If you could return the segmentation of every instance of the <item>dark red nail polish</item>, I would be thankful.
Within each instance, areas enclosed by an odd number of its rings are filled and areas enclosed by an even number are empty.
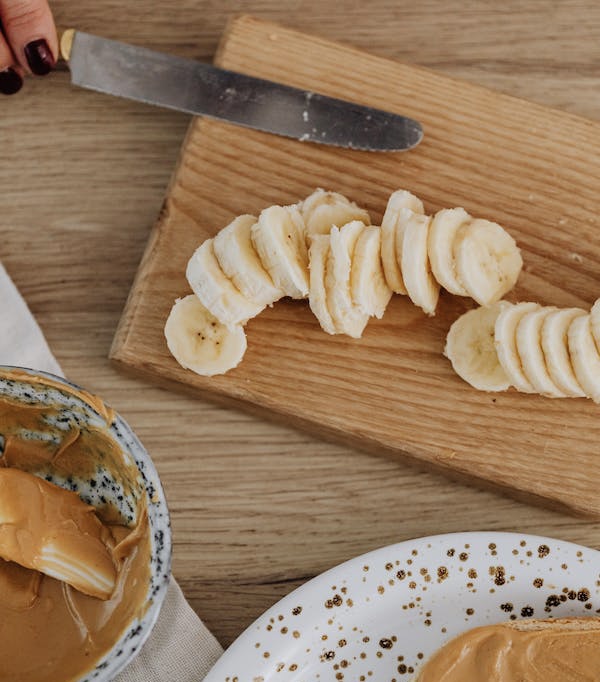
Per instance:
[[[30,42],[24,49],[25,56],[32,73],[42,76],[48,74],[54,67],[55,61],[46,41],[42,39]]]
[[[23,84],[23,81],[20,75],[12,68],[7,68],[7,69],[0,71],[0,92],[5,95],[11,95],[17,93],[21,88]]]

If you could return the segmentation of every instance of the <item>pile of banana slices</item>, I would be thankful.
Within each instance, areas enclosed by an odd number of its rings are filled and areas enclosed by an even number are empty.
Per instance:
[[[539,305],[533,302],[511,303],[502,300],[491,306],[474,309],[461,316],[452,326],[448,334],[445,352],[457,374],[477,389],[488,391],[503,391],[512,386],[521,392],[536,393],[549,397],[588,397],[600,404],[600,300],[594,304],[590,313],[580,308],[559,308]]]
[[[368,212],[339,193],[318,189],[297,205],[268,207],[258,216],[242,215],[198,247],[188,263],[186,276],[194,293],[175,302],[164,328],[169,351],[182,366],[204,376],[221,375],[239,364],[247,348],[244,324],[283,297],[306,299],[324,331],[330,334],[345,334],[359,339],[370,317],[381,318],[393,293],[405,294],[428,315],[434,315],[441,287],[456,295],[471,297],[482,306],[494,305],[514,286],[523,264],[516,242],[499,224],[472,217],[462,208],[440,210],[435,216],[426,216],[421,200],[406,190],[397,190],[389,198],[381,226],[373,226]]]

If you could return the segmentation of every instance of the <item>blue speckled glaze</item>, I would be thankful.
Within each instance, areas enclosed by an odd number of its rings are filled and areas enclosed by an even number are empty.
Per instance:
[[[109,682],[133,660],[149,635],[157,619],[168,587],[171,568],[171,526],[164,492],[154,465],[145,449],[126,422],[116,412],[113,421],[108,427],[103,416],[77,394],[82,389],[60,377],[45,372],[16,367],[0,366],[0,395],[29,404],[59,406],[59,415],[48,420],[49,431],[67,431],[75,424],[79,426],[93,426],[108,432],[120,447],[126,464],[135,463],[139,475],[133,485],[126,486],[111,473],[99,466],[93,478],[88,480],[74,476],[67,479],[57,476],[50,468],[36,473],[64,488],[76,491],[87,503],[99,505],[109,501],[117,507],[125,520],[131,523],[136,521],[140,496],[145,496],[151,537],[151,578],[147,594],[147,607],[142,618],[133,620],[110,651],[94,667],[77,682]],[[8,378],[7,374],[13,370],[24,372],[36,378],[35,384]],[[56,434],[28,431],[20,434],[23,438],[56,440]],[[64,390],[53,386],[40,386],[39,379],[47,378],[62,385]],[[0,456],[3,452],[4,438],[0,435]]]

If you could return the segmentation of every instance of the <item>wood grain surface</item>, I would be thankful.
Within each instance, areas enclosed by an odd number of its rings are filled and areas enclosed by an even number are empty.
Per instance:
[[[299,432],[132,379],[109,365],[109,348],[151,228],[157,216],[189,122],[189,117],[70,88],[65,71],[30,81],[19,96],[1,99],[0,131],[2,200],[0,257],[24,295],[68,376],[111,402],[131,424],[155,459],[169,498],[175,533],[174,571],[192,605],[225,646],[261,612],[303,581],[345,559],[385,544],[432,533],[484,529],[540,533],[600,548],[599,525],[528,505],[495,494],[456,484],[443,477],[311,438]],[[192,58],[211,59],[228,17],[240,10],[330,39],[340,40],[375,54],[417,64],[594,119],[599,120],[600,7],[594,2],[469,2],[426,0],[418,3],[386,0],[327,2],[224,1],[176,0],[123,2],[57,0],[52,3],[58,23]]]
[[[241,213],[257,214],[269,204],[291,204],[308,195],[317,186],[341,192],[368,209],[378,225],[389,194],[396,188],[408,189],[424,200],[427,213],[455,205],[504,225],[521,246],[526,267],[511,298],[562,306],[591,304],[600,293],[600,244],[595,243],[597,184],[600,174],[600,124],[416,68],[400,64],[250,17],[233,20],[216,56],[222,67],[404,113],[423,122],[425,141],[409,153],[371,154],[302,143],[201,118],[192,123],[159,220],[151,236],[112,349],[112,356],[120,365],[164,384],[180,382],[200,396],[216,398],[371,452],[399,459],[411,458],[424,466],[510,490],[532,501],[540,499],[582,514],[600,515],[597,406],[588,400],[555,400],[513,392],[490,394],[476,391],[456,377],[442,352],[449,325],[474,302],[443,295],[434,318],[429,318],[406,297],[395,297],[381,321],[371,321],[361,340],[324,334],[306,303],[284,299],[246,325],[249,349],[240,366],[225,376],[205,378],[182,369],[167,350],[162,328],[174,300],[190,292],[184,276],[187,262],[197,246]]]

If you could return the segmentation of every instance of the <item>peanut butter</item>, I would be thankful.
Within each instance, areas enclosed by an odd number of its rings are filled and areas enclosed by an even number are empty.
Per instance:
[[[111,551],[114,542],[108,528],[100,522],[93,507],[83,502],[78,495],[21,470],[4,467],[0,469],[0,557],[59,579],[86,594],[103,599],[109,598],[115,586],[116,570]]]
[[[31,404],[2,395],[0,399],[0,467],[5,468],[0,481],[23,481],[18,472],[22,471],[69,486],[74,492],[68,493],[70,502],[53,519],[49,519],[43,504],[44,496],[34,495],[36,524],[48,522],[58,528],[72,516],[71,521],[87,531],[103,545],[110,547],[114,586],[107,600],[84,594],[66,583],[34,570],[0,558],[0,682],[70,682],[84,676],[109,651],[135,618],[143,615],[147,607],[147,595],[150,582],[150,536],[144,496],[141,492],[135,463],[126,463],[117,441],[108,434],[113,413],[97,399],[82,393],[80,397],[92,406],[107,426],[87,424],[85,419],[74,419],[65,424],[61,406],[46,406],[32,399]],[[101,488],[100,472],[115,477],[124,498],[135,500],[124,515],[108,498],[93,506],[101,524],[93,522],[88,504],[74,502],[78,488],[77,480],[87,480]],[[99,546],[92,541],[89,547],[76,549],[73,541],[68,540],[69,551],[80,552],[78,561],[86,561],[87,552],[99,550]],[[11,500],[11,486],[0,489],[0,546],[2,542],[2,495],[7,494]],[[35,379],[30,375],[16,371],[11,376],[31,383]],[[34,548],[22,545],[23,554],[35,554]],[[31,432],[46,434],[47,438],[30,437]],[[34,535],[44,535],[43,531],[34,529]],[[57,382],[56,388],[65,391],[64,387]],[[45,480],[37,483],[44,490]]]
[[[590,618],[579,621],[579,625],[548,624],[536,629],[521,629],[504,624],[480,627],[466,632],[452,640],[439,650],[426,664],[418,678],[418,682],[519,682],[564,682],[568,680],[594,681],[600,678],[600,625],[585,630],[581,623],[598,621]]]

